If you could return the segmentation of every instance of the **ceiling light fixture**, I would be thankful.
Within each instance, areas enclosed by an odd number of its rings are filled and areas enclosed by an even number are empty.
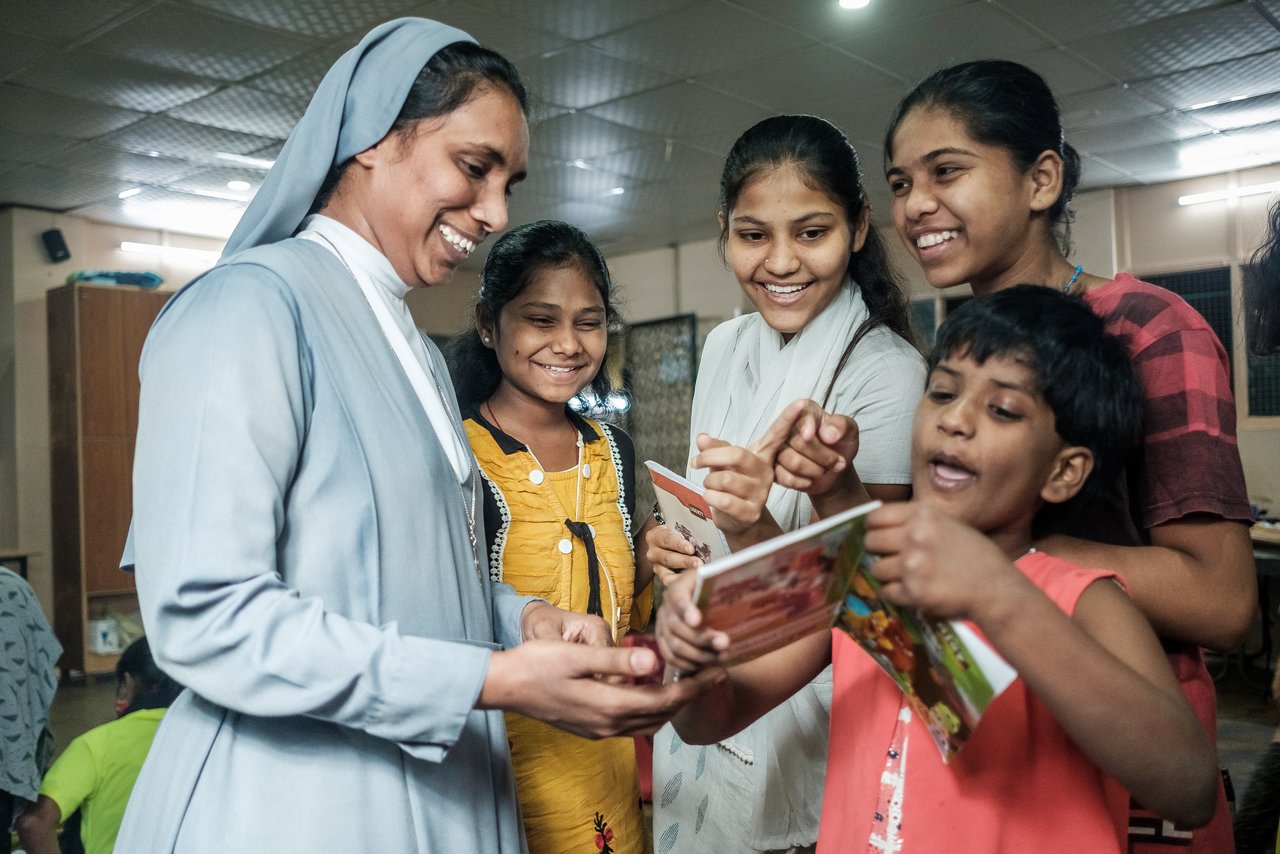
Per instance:
[[[1280,190],[1280,181],[1267,183],[1180,196],[1177,201],[1180,206],[1184,206],[1231,199],[1267,193]]]
[[[620,195],[625,193],[625,187],[614,187],[609,191],[609,195]]]
[[[119,245],[120,251],[138,254],[158,255],[162,258],[190,262],[202,262],[211,264],[217,261],[221,253],[217,251],[173,246],[141,243],[125,241]]]
[[[839,0],[839,6],[844,9],[856,9],[868,7],[870,0]]]
[[[118,198],[122,200],[138,195],[142,192],[142,187],[132,187],[134,188],[127,189],[118,193]]]
[[[228,189],[235,191],[242,192],[250,190],[252,186],[249,182],[241,180],[230,180],[226,185]]]

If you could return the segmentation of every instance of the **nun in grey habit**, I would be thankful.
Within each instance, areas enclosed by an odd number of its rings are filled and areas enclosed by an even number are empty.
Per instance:
[[[167,713],[129,803],[116,850],[130,852],[518,852],[524,850],[501,711],[479,709],[501,704],[565,724],[556,691],[614,692],[575,698],[584,733],[599,735],[655,727],[694,691],[685,683],[652,690],[605,684],[590,673],[640,673],[654,664],[627,652],[534,639],[596,630],[489,578],[475,509],[477,478],[441,355],[413,326],[402,298],[410,286],[372,242],[335,218],[307,216],[326,173],[387,138],[418,72],[442,47],[472,40],[463,32],[422,19],[399,19],[376,28],[332,67],[214,268],[178,292],[155,322],[144,351],[134,478],[134,520],[124,564],[134,564],[144,622],[158,663],[188,689]],[[521,112],[518,133],[481,149],[493,174],[522,170],[528,135]],[[483,235],[427,221],[393,235],[412,245],[437,228],[463,256]],[[485,702],[502,656],[544,654],[543,659],[520,658],[525,681]],[[575,679],[563,678],[554,661],[599,654]],[[392,217],[421,199],[387,198]],[[519,691],[545,693],[523,705]],[[481,114],[476,127],[500,127]],[[475,173],[470,158],[457,167]]]

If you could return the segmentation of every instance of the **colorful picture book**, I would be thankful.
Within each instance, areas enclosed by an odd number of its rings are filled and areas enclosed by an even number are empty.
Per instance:
[[[880,505],[875,501],[743,550],[699,569],[694,596],[707,624],[730,635],[730,662],[742,663],[827,627],[838,627],[859,644],[902,689],[911,707],[926,725],[945,762],[965,743],[992,700],[1016,677],[1015,671],[968,625],[960,621],[932,620],[911,609],[899,608],[880,599],[879,585],[869,571],[873,559],[865,554],[866,515]]]
[[[706,503],[703,490],[697,485],[654,461],[646,461],[664,524],[673,529],[693,545],[697,556],[705,564],[728,555],[730,550],[724,537],[712,520],[712,508]]]

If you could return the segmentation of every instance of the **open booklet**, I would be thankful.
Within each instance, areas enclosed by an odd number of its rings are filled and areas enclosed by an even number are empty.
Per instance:
[[[730,663],[744,662],[829,626],[839,628],[866,650],[903,691],[914,712],[925,722],[945,762],[964,744],[991,701],[1013,681],[1017,673],[978,635],[962,621],[932,620],[911,609],[897,607],[880,599],[879,585],[868,570],[873,559],[865,553],[866,516],[880,504],[874,501],[735,553],[700,568],[693,596],[708,625],[730,635]]]
[[[730,550],[724,537],[712,520],[712,509],[705,501],[703,490],[697,485],[667,468],[651,460],[645,463],[650,475],[664,524],[672,528],[694,546],[696,556],[705,564],[728,555]]]

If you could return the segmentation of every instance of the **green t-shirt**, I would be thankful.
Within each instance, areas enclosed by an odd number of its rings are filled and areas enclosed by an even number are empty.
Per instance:
[[[129,797],[166,708],[139,710],[117,720],[95,728],[74,739],[46,773],[39,792],[56,802],[64,819],[78,808],[82,808],[81,837],[86,854],[111,854]]]

